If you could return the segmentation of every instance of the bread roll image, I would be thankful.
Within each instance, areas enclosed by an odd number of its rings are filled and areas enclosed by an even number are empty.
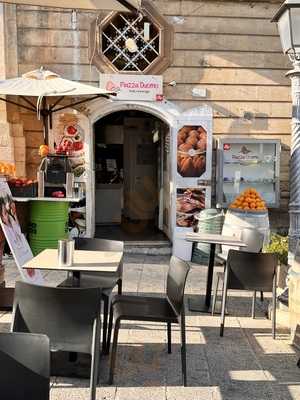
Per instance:
[[[181,174],[182,176],[187,177],[192,176],[194,168],[192,157],[186,157],[188,158],[183,158],[181,161],[181,169],[180,167]]]
[[[182,144],[186,143],[185,142],[185,140],[181,139],[183,138],[178,137],[178,147]]]
[[[186,139],[186,136],[187,138],[189,131],[190,133],[190,128],[188,127],[185,127],[181,128],[178,132],[178,136],[183,137],[181,138]]]
[[[206,166],[206,159],[205,154],[207,147],[207,134],[205,130],[202,126],[184,126],[178,131],[177,140],[178,140],[177,145],[178,152],[177,157],[177,170],[179,174],[183,177],[199,177],[205,172]]]
[[[183,143],[185,144],[181,144],[178,149],[183,152],[189,153],[187,152],[193,148],[193,146],[192,145],[188,143]]]
[[[202,151],[206,151],[206,149],[207,145],[205,140],[201,139],[197,142],[196,149],[197,147],[197,149]]]
[[[203,173],[205,170],[206,159],[205,156],[201,155],[197,156],[196,155],[193,159],[193,165],[197,176]]]
[[[198,139],[199,135],[199,132],[196,130],[191,130],[188,135],[190,137],[197,137]]]
[[[200,134],[204,133],[206,136],[207,133],[205,129],[201,126],[199,126],[197,130],[199,133]]]
[[[189,144],[194,148],[197,145],[198,141],[198,137],[193,136],[189,136],[186,140],[187,141],[184,143]]]

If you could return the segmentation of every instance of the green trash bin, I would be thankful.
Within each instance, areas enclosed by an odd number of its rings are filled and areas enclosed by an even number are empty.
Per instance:
[[[31,249],[34,255],[36,255],[46,248],[57,249],[58,241],[59,240],[68,238],[68,224],[69,202],[41,201],[32,201],[30,204],[30,213],[29,236],[29,241]]]

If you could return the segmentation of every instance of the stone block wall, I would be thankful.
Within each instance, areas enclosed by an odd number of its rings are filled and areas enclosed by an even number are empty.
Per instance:
[[[274,138],[282,140],[281,177],[281,207],[279,212],[272,212],[272,223],[274,228],[288,227],[289,170],[291,99],[290,94],[290,81],[284,76],[290,67],[289,59],[283,55],[276,25],[269,22],[282,2],[281,0],[264,1],[226,0],[153,0],[153,3],[175,28],[172,65],[163,74],[165,84],[176,79],[177,88],[165,86],[165,97],[185,109],[205,104],[211,105],[214,112],[214,137],[239,136],[259,138]],[[77,27],[72,27],[71,10],[26,6],[4,6],[9,9],[10,45],[9,51],[11,70],[19,75],[42,65],[70,79],[98,85],[99,70],[89,64],[89,33],[91,25],[98,14],[91,12],[77,12]],[[37,149],[43,138],[41,126],[35,115],[21,112],[18,119],[23,125],[26,148],[26,167],[28,176],[34,177],[38,163]],[[206,98],[193,97],[192,91],[196,86],[206,90]],[[102,13],[100,18],[107,14]]]

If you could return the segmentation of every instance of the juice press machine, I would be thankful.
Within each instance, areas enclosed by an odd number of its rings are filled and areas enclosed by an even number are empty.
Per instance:
[[[38,197],[53,197],[54,192],[61,192],[65,195],[63,197],[69,198],[73,197],[74,181],[74,176],[68,156],[64,155],[49,155],[44,157],[39,167],[37,175],[38,183]]]

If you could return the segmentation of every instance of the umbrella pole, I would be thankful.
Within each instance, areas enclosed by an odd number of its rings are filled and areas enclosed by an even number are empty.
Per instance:
[[[44,135],[44,142],[47,146],[49,143],[49,114],[47,113],[43,113],[43,119]]]
[[[43,107],[41,111],[42,118],[43,118],[44,136],[44,144],[49,145],[49,119],[50,113],[47,107],[47,102],[45,96],[43,99]]]

